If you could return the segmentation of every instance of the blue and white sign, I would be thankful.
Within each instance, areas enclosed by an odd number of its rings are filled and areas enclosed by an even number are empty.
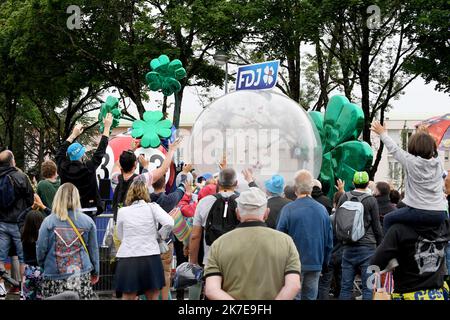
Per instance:
[[[279,64],[279,60],[274,60],[261,63],[243,66],[238,68],[236,83],[236,91],[241,90],[257,90],[268,89],[272,88],[276,85],[277,81],[278,72]]]

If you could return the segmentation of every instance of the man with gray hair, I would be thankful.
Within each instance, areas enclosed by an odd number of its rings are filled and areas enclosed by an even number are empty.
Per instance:
[[[316,300],[318,295],[318,289],[320,276],[322,269],[326,270],[330,259],[333,246],[333,236],[331,223],[326,208],[311,197],[311,193],[313,188],[313,177],[309,171],[305,170],[299,170],[295,176],[295,184],[297,199],[283,207],[280,216],[277,229],[290,235],[293,239],[299,253],[302,269],[301,277],[302,285],[301,291],[297,298],[303,300]]]
[[[267,218],[269,213],[266,196],[259,188],[252,187],[242,193],[237,200],[237,216],[241,223],[233,230],[220,237],[212,244],[204,273],[206,280],[205,295],[212,300],[228,300],[232,299],[243,300],[293,300],[300,288],[300,261],[297,250],[293,241],[289,236],[267,227],[264,222]]]

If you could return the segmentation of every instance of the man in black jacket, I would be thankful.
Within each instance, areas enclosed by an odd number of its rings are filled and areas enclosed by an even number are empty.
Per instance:
[[[315,179],[313,183],[314,183],[313,188],[311,195],[313,199],[320,203],[326,208],[329,215],[331,215],[333,207],[332,202],[323,192],[322,189],[322,185],[320,181],[316,179]]]
[[[383,220],[385,215],[395,210],[396,209],[390,200],[390,187],[388,183],[384,182],[377,182],[375,191],[374,195],[377,201],[379,209],[380,221],[381,224],[383,224]]]
[[[108,139],[112,122],[112,115],[108,113],[104,120],[104,131],[97,149],[91,159],[87,161],[81,161],[85,151],[85,147],[74,141],[83,131],[82,125],[76,125],[72,133],[69,137],[59,148],[56,155],[56,160],[58,171],[61,181],[61,185],[68,182],[74,184],[77,188],[80,194],[81,205],[85,212],[92,217],[103,212],[97,183],[96,170],[100,165],[105,154],[108,143]]]
[[[267,226],[273,229],[276,229],[280,213],[283,207],[292,201],[282,196],[283,192],[285,183],[284,178],[280,175],[275,174],[269,179],[264,182],[266,191],[266,194],[268,198],[267,206],[269,209],[269,214],[265,222]],[[258,187],[254,180],[253,173],[251,169],[246,169],[242,171],[244,177],[249,184],[249,187]]]
[[[7,207],[0,206],[0,279],[6,272],[4,264],[5,264],[10,249],[13,245],[21,265],[20,270],[22,277],[24,270],[24,263],[23,250],[21,240],[21,235],[19,229],[19,218],[22,212],[33,204],[34,200],[34,193],[30,182],[27,176],[15,167],[15,162],[13,152],[6,150],[0,153],[0,179],[2,186],[11,185],[13,191],[11,195],[12,204]],[[0,291],[0,298],[6,293]],[[0,283],[1,289],[4,289],[3,283]],[[6,187],[3,191],[1,192],[6,192]]]

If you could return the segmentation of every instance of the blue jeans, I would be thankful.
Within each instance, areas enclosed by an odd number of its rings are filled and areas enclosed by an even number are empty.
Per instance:
[[[372,300],[372,288],[368,288],[367,283],[368,275],[367,270],[371,258],[375,252],[375,248],[367,246],[355,246],[353,247],[345,247],[343,252],[342,263],[342,279],[341,290],[339,298],[341,300],[351,300],[352,298],[355,275],[358,270],[360,270],[362,283],[363,300]]]
[[[10,223],[0,222],[0,262],[5,263],[8,257],[8,253],[12,245],[14,245],[16,250],[16,254],[18,257],[20,263],[24,263],[23,249],[21,240],[21,236],[18,224]]]
[[[317,298],[318,292],[319,282],[321,271],[306,271],[301,273],[301,290],[297,295],[294,300],[316,300]]]
[[[318,300],[329,300],[329,296],[334,273],[332,264],[330,263],[328,271],[323,273],[322,274],[319,281]]]
[[[406,206],[389,213],[384,216],[383,225],[383,230],[385,234],[392,225],[397,223],[401,223],[414,226],[416,225],[425,226],[438,226],[448,218],[448,215],[446,211],[438,211],[426,210],[418,209]]]

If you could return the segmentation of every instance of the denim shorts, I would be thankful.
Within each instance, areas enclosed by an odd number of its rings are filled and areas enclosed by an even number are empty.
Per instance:
[[[11,247],[14,246],[17,255],[20,263],[24,263],[23,249],[21,240],[21,236],[18,224],[10,223],[0,222],[0,262],[6,262]]]

